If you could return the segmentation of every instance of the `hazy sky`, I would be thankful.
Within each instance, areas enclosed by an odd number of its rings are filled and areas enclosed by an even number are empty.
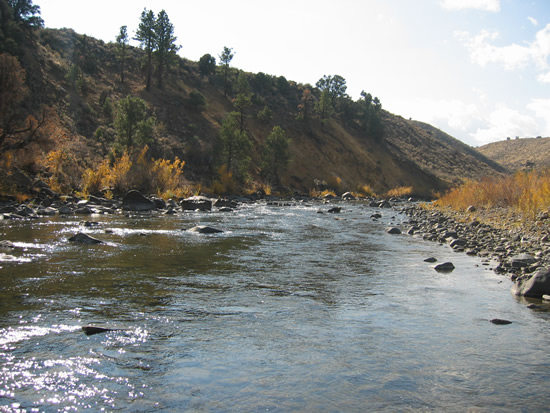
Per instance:
[[[69,27],[80,33],[113,42],[121,25],[127,25],[129,34],[133,38],[144,8],[159,12],[164,9],[174,25],[181,56],[195,61],[208,52],[217,58],[225,45],[236,51],[232,65],[246,71],[262,72],[313,85],[321,76],[338,74],[346,78],[349,95],[358,100],[362,89],[380,98],[384,108],[397,115],[427,122],[474,146],[511,137],[550,136],[550,0],[201,0],[93,0],[36,0],[47,28]]]

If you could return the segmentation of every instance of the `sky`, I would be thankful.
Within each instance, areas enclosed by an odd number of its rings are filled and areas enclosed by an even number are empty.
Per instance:
[[[33,0],[39,7],[47,28],[67,28],[109,42],[114,41],[122,25],[127,25],[130,38],[134,36],[144,7],[157,13],[164,9],[174,26],[181,57],[197,62],[206,52],[218,58],[225,46],[232,48],[235,55],[230,65],[249,72],[262,72],[313,86],[324,75],[340,75],[346,79],[347,93],[356,101],[363,90],[379,98],[384,109],[401,116],[429,123],[474,147],[512,137],[550,137],[550,0],[215,0]]]

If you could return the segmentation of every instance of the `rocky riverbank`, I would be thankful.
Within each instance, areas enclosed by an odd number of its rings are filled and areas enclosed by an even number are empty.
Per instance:
[[[427,240],[447,244],[456,251],[478,256],[487,261],[495,263],[494,272],[507,275],[517,284],[516,294],[525,295],[522,289],[528,282],[545,283],[541,290],[532,296],[541,297],[550,293],[550,276],[547,276],[550,268],[550,235],[548,214],[542,214],[533,222],[521,222],[508,210],[477,210],[474,206],[463,212],[459,212],[418,204],[406,204],[398,209],[409,217],[407,233],[413,236],[419,236]]]

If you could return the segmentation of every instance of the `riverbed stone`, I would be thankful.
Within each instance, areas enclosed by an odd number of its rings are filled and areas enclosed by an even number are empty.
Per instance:
[[[491,319],[490,322],[497,325],[507,325],[512,324],[512,321],[506,320],[505,319],[493,318],[495,319]]]
[[[203,196],[195,196],[186,198],[180,201],[180,205],[183,211],[211,211],[213,203],[211,199],[207,197]]]
[[[122,209],[129,211],[149,211],[155,209],[155,203],[151,200],[146,197],[136,190],[131,190],[123,197],[122,204]]]
[[[512,267],[515,268],[523,268],[527,267],[532,264],[536,263],[537,261],[535,257],[527,253],[522,253],[512,257],[510,261]]]
[[[69,238],[69,241],[82,244],[90,245],[103,243],[104,242],[100,240],[81,232],[80,232]]]
[[[525,278],[519,279],[516,284],[512,289],[515,295],[529,297],[538,298],[542,298],[543,295],[550,295],[550,268],[545,268],[539,270],[535,273],[529,279]]]
[[[400,229],[396,227],[390,227],[386,229],[386,232],[389,234],[400,234],[402,233]]]
[[[455,266],[450,262],[445,262],[434,266],[434,269],[439,272],[450,272],[454,270],[455,268]]]
[[[207,226],[196,226],[187,230],[187,231],[192,232],[203,234],[207,234],[222,233],[223,231],[213,227]]]
[[[11,250],[15,249],[15,245],[11,241],[7,240],[1,240],[0,243],[0,251],[5,250]]]

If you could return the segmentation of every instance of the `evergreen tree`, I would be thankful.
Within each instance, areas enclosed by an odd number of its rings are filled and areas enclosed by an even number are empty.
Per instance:
[[[40,16],[40,6],[32,4],[32,0],[8,0],[8,4],[12,11],[12,16],[14,21],[18,24],[28,27],[41,27],[44,25],[44,21]]]
[[[164,72],[170,62],[176,54],[180,47],[175,44],[177,38],[174,34],[174,25],[171,23],[165,10],[161,10],[157,17],[154,28],[156,42],[155,53],[157,60],[158,87],[162,89],[163,83],[163,78]]]
[[[120,26],[120,31],[116,38],[116,42],[117,42],[120,61],[120,73],[121,83],[124,83],[124,77],[126,50],[129,41],[128,36],[127,30],[127,26]]]
[[[291,140],[287,138],[284,130],[279,126],[275,126],[270,134],[267,138],[262,151],[262,162],[261,169],[262,176],[275,186],[280,186],[280,176],[288,166],[291,157],[290,154],[290,146]]]
[[[131,148],[134,146],[143,146],[152,140],[153,129],[155,121],[154,117],[148,115],[148,109],[145,101],[138,97],[128,96],[121,99],[117,102],[114,122],[119,144]]]
[[[310,88],[305,88],[302,93],[302,96],[298,105],[298,114],[296,119],[301,121],[308,122],[312,111],[313,102],[313,98]]]
[[[360,123],[364,130],[376,139],[379,140],[383,133],[383,126],[380,117],[380,113],[382,106],[380,100],[376,97],[373,98],[371,94],[364,91],[361,92],[362,99],[360,102]]]
[[[252,97],[253,95],[250,89],[250,86],[243,73],[242,72],[238,79],[237,84],[237,94],[233,102],[239,114],[239,126],[240,132],[243,132],[245,128],[245,120],[247,116],[247,112],[248,108],[252,105]]]
[[[223,65],[223,69],[224,91],[224,96],[227,96],[228,89],[228,85],[229,65],[234,56],[235,53],[232,52],[233,49],[224,46],[224,48],[222,52],[219,56],[220,60]]]
[[[215,57],[214,57],[209,54],[204,54],[199,60],[199,71],[201,76],[207,76],[213,74],[215,74],[216,66],[216,61]]]
[[[152,57],[157,43],[155,26],[156,18],[152,10],[148,10],[145,8],[142,13],[140,23],[134,39],[139,41],[141,46],[145,51],[147,55],[147,65],[146,90],[150,91],[152,72],[153,69],[152,64]]]
[[[324,75],[316,84],[316,86],[321,92],[319,107],[320,109],[322,119],[326,119],[334,110],[338,109],[338,104],[339,100],[347,96],[345,92],[347,88],[345,79],[338,75],[330,76]]]
[[[239,123],[239,114],[235,112],[231,112],[223,121],[220,132],[220,141],[221,163],[226,166],[228,172],[231,172],[235,178],[242,182],[246,178],[251,158],[250,153],[252,148],[252,144],[246,132],[240,130]]]

